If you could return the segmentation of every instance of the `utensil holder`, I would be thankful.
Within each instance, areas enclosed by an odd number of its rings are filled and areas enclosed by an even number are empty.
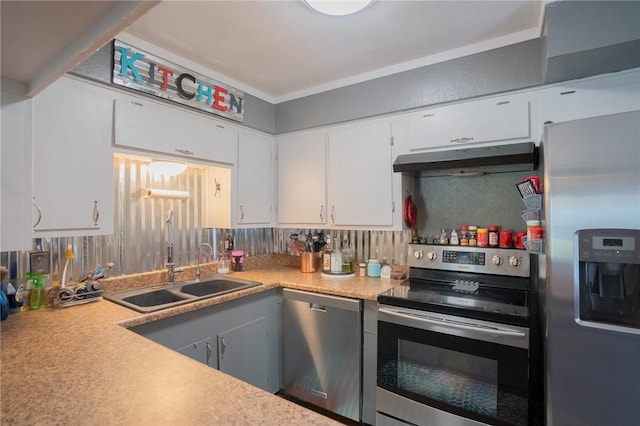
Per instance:
[[[313,273],[317,271],[316,259],[317,257],[315,253],[311,252],[300,252],[300,271],[304,273]]]
[[[87,281],[84,285],[82,284],[74,286],[67,286],[59,290],[57,297],[58,306],[61,308],[98,301],[103,299],[103,292],[101,284],[97,281]]]

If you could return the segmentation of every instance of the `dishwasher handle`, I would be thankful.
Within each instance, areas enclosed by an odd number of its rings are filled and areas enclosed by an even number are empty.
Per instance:
[[[326,306],[315,303],[309,303],[309,306],[311,310],[319,312],[326,313]]]

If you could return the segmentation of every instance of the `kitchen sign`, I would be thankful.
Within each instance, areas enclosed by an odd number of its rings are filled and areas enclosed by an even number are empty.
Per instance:
[[[135,48],[114,39],[114,61],[112,81],[115,84],[139,91],[227,118],[242,122],[244,110],[244,92],[180,67],[170,62],[142,52]]]

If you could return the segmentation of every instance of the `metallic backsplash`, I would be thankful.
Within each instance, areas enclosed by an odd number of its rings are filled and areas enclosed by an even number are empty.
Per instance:
[[[330,233],[341,241],[347,236],[358,261],[376,257],[398,264],[406,264],[406,246],[411,236],[410,232],[263,228],[232,229],[202,228],[204,213],[203,197],[206,179],[204,167],[190,167],[178,177],[156,178],[146,171],[148,161],[118,155],[114,160],[115,223],[113,235],[97,236],[45,238],[34,240],[34,250],[48,251],[50,255],[50,272],[48,281],[61,276],[66,261],[65,252],[69,245],[73,253],[73,259],[69,264],[68,275],[77,281],[96,266],[113,262],[114,266],[109,275],[126,275],[163,269],[167,258],[167,244],[172,241],[174,248],[174,261],[178,266],[195,264],[198,244],[205,242],[211,244],[217,253],[228,231],[234,236],[235,249],[244,250],[246,257],[261,254],[297,254],[290,241],[291,233]],[[0,252],[0,264],[8,266],[20,280],[29,269],[29,252]],[[140,188],[156,188],[189,191],[192,196],[187,200],[159,199],[146,199],[141,197]],[[173,226],[167,226],[171,211]],[[206,262],[210,257],[207,251],[203,258]]]

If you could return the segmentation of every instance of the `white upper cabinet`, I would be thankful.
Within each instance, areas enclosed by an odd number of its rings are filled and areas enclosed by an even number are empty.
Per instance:
[[[112,99],[106,90],[90,84],[65,77],[57,81],[33,98],[33,193],[35,206],[33,221],[38,223],[33,227],[34,237],[109,234],[113,232],[114,187],[113,180],[113,158],[111,149],[112,131]]]
[[[283,225],[323,227],[327,224],[326,183],[327,164],[326,155],[326,137],[324,131],[309,131],[296,134],[281,136],[277,138],[277,190],[278,208],[277,215],[278,223]]]
[[[604,76],[564,83],[544,88],[536,92],[539,98],[542,123],[549,122],[557,123],[572,120],[632,111],[640,109],[640,72],[634,71],[611,76]]]
[[[115,145],[127,148],[139,149],[151,152],[157,152],[197,159],[206,160],[233,165],[237,160],[237,144],[238,132],[236,127],[204,116],[201,114],[167,106],[155,102],[133,97],[119,97],[115,102]]]
[[[330,132],[328,137],[329,145],[329,171],[328,175],[330,207],[329,216],[332,225],[341,226],[393,226],[393,185],[391,124],[385,120],[377,120],[372,122],[347,126]]]
[[[0,115],[1,123],[0,152],[1,168],[0,216],[1,220],[0,239],[0,251],[29,250],[32,246],[32,235],[31,208],[32,204],[31,163],[32,148],[31,139],[31,118],[32,104],[31,100],[21,95],[3,91],[1,97],[2,105]]]
[[[273,185],[274,177],[273,156],[274,146],[273,137],[242,129],[239,135],[239,141],[237,175],[236,221],[238,225],[254,225],[270,226],[273,222]]]
[[[473,101],[465,102],[418,111],[410,114],[409,121],[409,149],[412,151],[433,148],[455,147],[461,145],[494,142],[507,143],[511,141],[516,142],[531,138],[530,121],[530,102],[522,96],[506,96]]]

